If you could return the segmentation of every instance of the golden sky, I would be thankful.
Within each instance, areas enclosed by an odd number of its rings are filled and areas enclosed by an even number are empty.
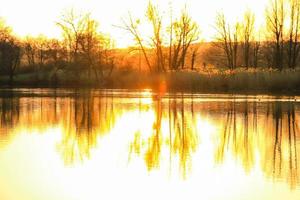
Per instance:
[[[59,17],[63,10],[71,7],[83,11],[90,11],[94,17],[100,22],[100,27],[102,31],[111,35],[119,47],[123,47],[132,44],[131,36],[113,25],[121,25],[121,18],[127,15],[129,10],[134,17],[145,18],[144,12],[146,8],[148,0],[25,0],[6,0],[1,3],[0,12],[0,16],[4,18],[8,25],[12,26],[15,33],[20,36],[31,35],[35,36],[41,34],[51,37],[60,37],[60,30],[56,27],[55,22]],[[263,17],[267,0],[210,0],[206,1],[202,0],[153,0],[154,3],[159,5],[160,9],[164,15],[168,16],[169,4],[172,2],[174,16],[186,5],[189,12],[193,18],[200,26],[202,39],[209,40],[215,35],[214,24],[216,12],[222,10],[229,19],[234,20],[241,17],[243,12],[248,8],[252,10],[256,15],[257,26],[263,23]]]

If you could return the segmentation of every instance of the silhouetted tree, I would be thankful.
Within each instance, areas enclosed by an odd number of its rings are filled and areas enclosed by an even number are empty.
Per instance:
[[[250,59],[251,41],[253,38],[253,34],[254,24],[255,18],[253,13],[249,10],[245,12],[244,16],[244,20],[242,26],[242,39],[243,55],[244,65],[248,70]],[[255,50],[254,51],[255,56],[257,52],[256,50]],[[258,47],[257,45],[256,48]]]
[[[56,24],[61,28],[63,35],[64,38],[68,48],[69,54],[69,61],[76,63],[78,63],[79,54],[80,42],[81,37],[84,33],[86,30],[86,20],[89,15],[89,13],[82,14],[78,14],[72,9],[70,10],[68,10],[63,13],[60,19]]]
[[[170,12],[169,10],[170,18],[170,22],[169,33],[170,31],[169,38],[169,61],[168,59],[169,63],[169,70],[173,69],[172,68],[172,55],[173,39],[173,10],[172,3],[170,0]]]
[[[283,69],[283,65],[284,51],[283,53],[284,47],[284,40],[283,36],[284,32],[284,28],[285,16],[286,12],[284,8],[284,1],[282,0],[270,0],[270,4],[267,8],[266,13],[267,31],[270,32],[271,36],[272,46],[273,51],[272,52],[273,54],[274,64],[277,69],[281,70]]]
[[[152,67],[153,68],[150,62],[149,56],[146,49],[144,43],[143,45],[143,40],[141,35],[138,29],[138,25],[140,24],[140,20],[138,19],[134,20],[132,16],[129,12],[127,19],[123,18],[122,21],[123,25],[121,28],[127,31],[131,34],[142,52],[148,68],[151,73],[153,71]]]
[[[11,29],[2,22],[0,22],[0,71],[1,71],[6,74],[9,75],[9,80],[11,84],[13,81],[13,77],[16,69],[20,62],[20,47],[16,39],[11,33]]]
[[[81,34],[79,36],[79,43],[83,61],[82,63],[83,63],[87,66],[88,70],[88,77],[91,77],[91,72],[93,68],[97,79],[98,79],[98,74],[96,69],[95,66],[97,58],[101,56],[97,55],[101,47],[100,46],[100,36],[97,32],[98,23],[95,20],[91,19],[90,15],[87,15],[84,24],[85,22],[85,27]]]
[[[300,33],[300,4],[299,0],[289,0],[289,16],[290,14],[289,23],[288,39],[287,52],[287,63],[289,68],[295,68],[297,64],[297,60],[300,52],[300,45],[298,39],[299,41]]]
[[[11,84],[13,81],[13,77],[16,69],[20,62],[20,48],[18,44],[13,40],[9,40],[11,41],[4,42],[0,42],[0,65],[2,70],[9,75],[9,78]]]
[[[236,23],[234,27],[231,27],[229,23],[227,21],[224,14],[222,13],[218,13],[216,20],[217,40],[217,47],[221,48],[223,51],[226,57],[228,67],[232,70],[237,67],[238,42],[239,38],[238,38],[240,27],[239,23]]]
[[[48,39],[46,43],[46,51],[45,53],[48,61],[52,63],[57,67],[58,67],[59,62],[66,61],[67,53],[63,46],[62,42],[57,39]]]
[[[173,44],[173,53],[172,64],[172,68],[176,70],[177,69],[178,69],[180,65],[182,70],[183,69],[185,65],[186,56],[191,44],[199,39],[199,35],[200,33],[198,24],[192,20],[192,19],[186,9],[182,10],[180,18],[176,21],[174,22],[173,27],[175,38],[175,40]]]
[[[34,44],[34,39],[31,37],[25,37],[27,38],[23,41],[23,45],[24,53],[26,57],[28,65],[34,65],[35,63],[36,51],[35,42]]]
[[[258,36],[258,38],[253,41],[252,58],[252,66],[254,67],[258,67],[259,55],[260,55],[261,45],[260,36]]]
[[[98,30],[98,22],[92,18],[90,13],[83,13],[77,14],[74,10],[70,10],[62,15],[61,20],[57,24],[62,30],[65,40],[68,44],[68,48],[70,61],[75,69],[76,74],[80,77],[79,71],[87,71],[88,76],[90,80],[92,73],[92,69],[96,80],[99,80],[98,70],[100,70],[100,73],[102,80],[104,76],[104,70],[103,66],[105,66],[107,62],[102,60],[108,57],[108,50],[112,48],[112,40],[106,36]],[[112,72],[111,67],[114,62],[110,62],[109,75]]]
[[[159,12],[158,7],[154,6],[150,0],[147,9],[147,18],[152,25],[152,28],[153,34],[151,38],[153,48],[154,46],[156,57],[156,66],[157,72],[166,71],[165,66],[165,60],[163,52],[162,37],[162,17]]]

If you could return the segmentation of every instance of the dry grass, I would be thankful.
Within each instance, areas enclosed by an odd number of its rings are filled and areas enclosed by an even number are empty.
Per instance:
[[[279,92],[300,92],[300,69],[294,70],[287,70],[280,72],[275,70],[255,69],[250,69],[247,71],[240,69],[238,69],[232,72],[227,70],[221,71],[211,70],[207,72],[199,71],[201,72],[191,71],[170,72],[163,74],[157,74],[151,75],[143,73],[142,74],[135,71],[131,71],[126,73],[116,73],[112,76],[108,85],[119,88],[150,88],[157,89],[162,84],[166,84],[169,90],[203,91],[204,92]]]
[[[292,70],[285,70],[281,72],[276,70],[262,69],[250,69],[246,71],[245,69],[237,69],[233,71],[222,69],[207,68],[206,70],[198,71],[190,71],[186,70],[182,71],[177,71],[158,74],[151,74],[144,72],[139,72],[135,70],[115,70],[110,77],[100,82],[93,78],[88,78],[83,72],[80,78],[70,75],[66,72],[58,72],[56,86],[63,87],[79,87],[88,86],[106,88],[122,88],[131,89],[150,88],[155,90],[159,90],[163,87],[171,91],[187,91],[210,92],[267,92],[290,93],[300,93],[300,69]],[[35,79],[35,74],[19,74],[14,78],[16,86],[36,86],[40,83],[42,85],[53,86],[49,73],[41,73],[39,76],[39,83]],[[8,80],[7,77],[0,77],[0,82],[4,83]]]

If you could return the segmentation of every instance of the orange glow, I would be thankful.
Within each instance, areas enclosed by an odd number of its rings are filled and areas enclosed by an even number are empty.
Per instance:
[[[233,109],[232,99],[224,94],[217,102],[210,99],[193,98],[179,94],[172,98],[151,98],[157,94],[148,91],[138,93],[128,93],[136,98],[123,98],[108,92],[106,96],[90,96],[70,98],[38,98],[30,98],[0,99],[2,105],[11,105],[10,109],[0,111],[0,143],[5,142],[0,147],[0,187],[5,188],[0,191],[0,199],[49,200],[55,199],[76,200],[108,198],[153,199],[164,198],[181,199],[185,198],[194,199],[212,199],[239,200],[242,194],[245,200],[256,199],[296,199],[299,195],[299,155],[295,149],[299,132],[289,138],[288,131],[289,127],[287,114],[291,108],[290,102],[247,102],[242,97]],[[277,135],[280,139],[280,143],[276,144],[276,120],[281,120],[282,132]],[[270,116],[265,115],[265,103],[270,103]],[[298,127],[299,107],[295,106],[296,114],[295,127]],[[258,105],[258,114],[253,111],[254,103]],[[282,115],[277,116],[278,110],[282,110]],[[11,116],[4,120],[3,116]],[[265,97],[265,101],[272,97]],[[141,99],[135,97],[140,95]]]
[[[21,1],[17,0],[3,1],[0,8],[0,16],[7,20],[8,25],[12,26],[15,32],[21,36],[31,35],[35,36],[42,34],[51,37],[60,37],[60,29],[54,25],[64,9],[72,7],[80,11],[89,11],[100,23],[101,30],[105,33],[110,34],[115,41],[118,47],[126,47],[134,44],[131,35],[116,27],[121,25],[121,18],[128,15],[128,10],[135,17],[143,19],[145,18],[144,12],[146,8],[148,0],[137,1],[135,0],[112,0],[108,1],[90,0],[45,0],[47,1],[33,0]],[[180,0],[155,0],[152,2],[157,3],[167,23],[169,19],[169,14],[170,1],[172,3],[174,19],[178,16],[182,8],[186,5],[189,12],[194,20],[200,25],[201,33],[201,37],[206,40],[211,40],[215,35],[214,27],[216,12],[223,10],[225,14],[231,21],[242,18],[243,12],[248,8],[252,10],[256,15],[257,27],[264,23],[264,13],[267,0],[213,0],[209,1],[189,0],[182,1]],[[143,35],[149,35],[150,27],[144,23],[142,30]]]

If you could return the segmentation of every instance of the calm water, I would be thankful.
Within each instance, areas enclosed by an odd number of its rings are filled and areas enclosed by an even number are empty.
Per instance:
[[[179,93],[160,96],[149,91],[135,92],[117,91],[90,91],[25,89],[7,90],[1,89],[0,94],[0,200],[76,200],[121,199],[192,199],[227,200],[278,199],[300,200],[300,97],[249,96],[183,94]]]

